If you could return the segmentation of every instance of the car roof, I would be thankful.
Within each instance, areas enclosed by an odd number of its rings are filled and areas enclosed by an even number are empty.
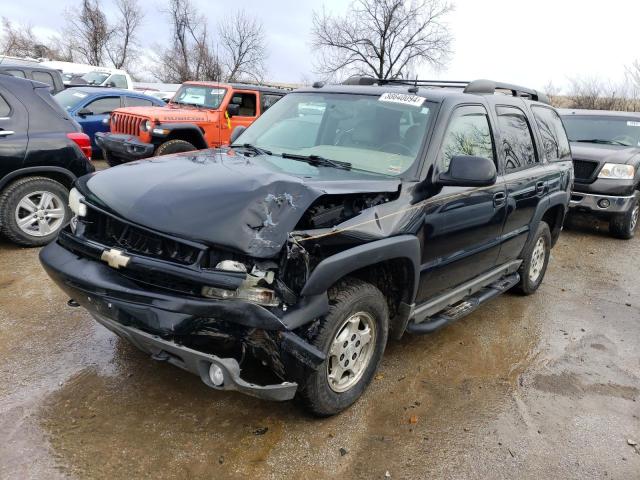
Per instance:
[[[57,72],[57,70],[33,62],[12,60],[4,60],[4,61],[0,59],[0,70],[9,70],[18,69],[28,71],[48,71]]]
[[[146,97],[149,96],[134,90],[111,88],[113,87],[70,87],[65,90],[76,91],[92,95],[104,94],[134,96]]]
[[[627,117],[640,118],[640,112],[613,111],[609,110],[602,110],[580,109],[558,109],[558,114],[566,116],[576,115],[583,116],[602,116],[623,117]]]
[[[280,88],[259,85],[236,83],[225,83],[206,81],[188,81],[183,84],[207,86],[212,87],[229,88],[240,89],[253,90],[266,93],[273,93],[284,94],[289,93],[285,90]]]

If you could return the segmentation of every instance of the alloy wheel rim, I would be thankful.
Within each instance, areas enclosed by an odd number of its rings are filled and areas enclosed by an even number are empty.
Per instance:
[[[341,393],[350,389],[361,379],[371,360],[375,347],[377,333],[375,321],[371,315],[365,312],[357,312],[346,319],[339,328],[330,347],[327,362],[327,379],[330,387],[334,392]]]
[[[43,237],[56,232],[62,225],[65,215],[65,210],[64,203],[60,197],[52,192],[44,191],[36,191],[26,195],[18,202],[15,212],[15,220],[18,227],[21,231],[31,236],[38,237]]]
[[[537,241],[532,253],[532,257],[530,265],[529,274],[529,278],[532,282],[536,282],[540,275],[543,268],[546,257],[546,251],[544,238],[540,237]]]
[[[631,221],[631,231],[633,232],[635,229],[637,225],[640,214],[640,206],[636,205],[632,212]]]

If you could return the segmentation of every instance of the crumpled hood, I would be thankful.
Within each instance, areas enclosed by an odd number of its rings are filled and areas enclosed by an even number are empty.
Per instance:
[[[637,164],[640,160],[640,148],[611,145],[588,144],[582,143],[571,143],[572,155],[574,159],[595,161],[603,163],[630,164]]]
[[[230,150],[205,150],[142,160],[115,167],[81,179],[77,186],[88,195],[88,200],[106,208],[128,220],[152,229],[184,238],[227,247],[258,258],[268,258],[277,254],[308,207],[319,197],[326,194],[396,192],[400,184],[399,180],[385,176],[325,167],[316,167],[303,162],[268,156],[245,157]]]

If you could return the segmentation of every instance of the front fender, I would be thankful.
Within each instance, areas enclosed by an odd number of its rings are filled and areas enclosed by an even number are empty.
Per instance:
[[[360,269],[374,265],[388,260],[399,259],[407,259],[412,269],[412,284],[407,286],[409,297],[413,302],[417,292],[419,277],[421,253],[420,243],[417,237],[412,235],[400,235],[360,245],[326,258],[318,264],[307,281],[301,292],[301,296],[312,296],[324,293],[339,279]]]
[[[152,133],[152,138],[163,141],[176,136],[181,132],[188,132],[190,136],[193,135],[197,140],[196,147],[202,149],[208,146],[201,129],[197,125],[188,123],[160,123],[153,129],[159,128],[163,130],[168,130],[168,133],[162,134]]]

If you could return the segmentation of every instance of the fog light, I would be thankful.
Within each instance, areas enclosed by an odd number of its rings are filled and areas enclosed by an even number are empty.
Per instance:
[[[598,202],[598,206],[603,209],[605,209],[609,207],[610,205],[610,201],[607,199],[600,199]]]
[[[215,386],[221,386],[224,382],[224,375],[222,369],[218,366],[214,364],[211,364],[209,372],[209,375],[212,382]]]

